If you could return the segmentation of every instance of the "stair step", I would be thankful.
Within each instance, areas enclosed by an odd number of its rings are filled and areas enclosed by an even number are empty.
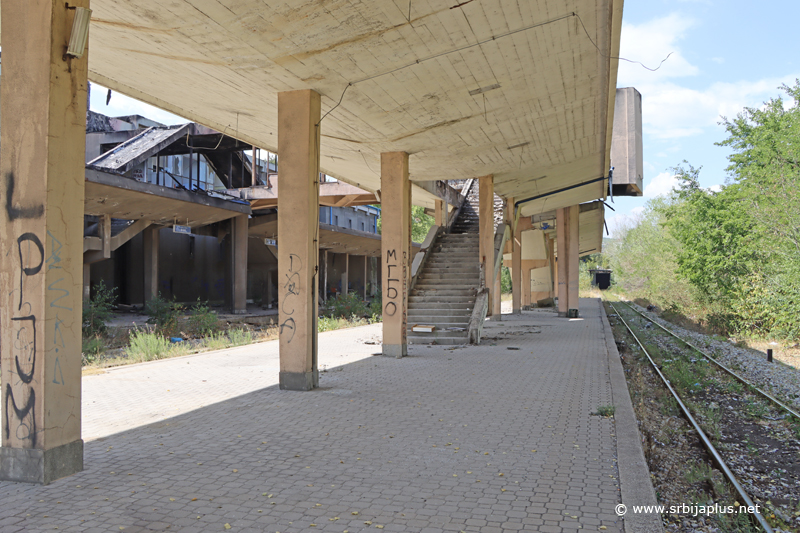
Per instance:
[[[429,290],[422,289],[420,290],[414,289],[409,297],[411,298],[424,297],[430,300],[438,300],[443,298],[456,297],[474,298],[476,293],[475,288],[463,288],[465,289],[443,290],[435,290],[437,289]]]
[[[437,312],[466,311],[471,313],[474,306],[474,300],[470,302],[425,302],[423,301],[410,303],[410,309],[417,310],[425,309],[430,310],[437,310]]]
[[[418,310],[418,313],[408,315],[408,324],[423,324],[436,325],[439,327],[462,326],[469,323],[471,315],[471,311],[463,311],[461,315],[444,315],[431,313],[432,314],[422,314],[423,311],[428,312],[436,310]],[[452,313],[455,311],[442,311],[442,313]]]
[[[418,333],[414,333],[414,335],[407,335],[407,341],[409,344],[422,345],[461,345],[468,344],[468,333],[462,336],[440,337],[430,337],[422,336]]]

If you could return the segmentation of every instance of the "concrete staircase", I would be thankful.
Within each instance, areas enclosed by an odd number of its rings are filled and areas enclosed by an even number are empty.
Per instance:
[[[470,190],[450,233],[438,238],[409,297],[408,324],[408,343],[413,344],[459,345],[468,343],[468,326],[480,280],[479,253],[478,185],[476,180]],[[412,332],[414,324],[437,326],[432,333]]]

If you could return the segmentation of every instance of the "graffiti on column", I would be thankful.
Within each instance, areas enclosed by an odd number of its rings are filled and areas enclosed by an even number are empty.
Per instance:
[[[6,383],[3,397],[5,425],[3,429],[6,439],[10,438],[12,433],[19,440],[29,442],[30,447],[36,447],[37,431],[35,418],[36,396],[34,388],[36,366],[38,353],[37,340],[37,317],[33,311],[33,307],[26,297],[26,288],[32,279],[43,275],[42,271],[45,261],[45,250],[41,240],[35,233],[27,232],[18,236],[16,248],[18,263],[14,269],[14,280],[18,271],[19,285],[10,292],[7,308],[12,310],[11,323],[10,348],[14,365],[10,371],[11,377]],[[23,219],[37,219],[43,216],[44,208],[42,204],[26,207],[19,207],[14,200],[15,179],[13,174],[6,174],[6,212],[8,221]],[[6,255],[11,255],[12,249]]]
[[[37,435],[35,416],[36,397],[34,387],[35,372],[38,353],[36,340],[37,336],[37,318],[32,310],[32,305],[26,300],[25,289],[29,279],[41,275],[44,262],[44,248],[39,238],[34,233],[23,233],[17,240],[17,247],[19,262],[19,301],[15,315],[11,317],[12,325],[12,336],[11,349],[14,361],[11,382],[6,384],[4,397],[5,411],[5,437],[10,438],[12,431],[17,439],[30,441],[31,447],[35,447]]]
[[[52,343],[56,356],[54,361],[53,374],[53,383],[63,385],[64,383],[63,373],[61,367],[59,353],[66,348],[66,345],[61,327],[65,324],[60,315],[60,310],[72,311],[72,307],[68,307],[63,303],[58,303],[63,299],[69,297],[70,293],[68,289],[60,287],[65,278],[62,277],[57,280],[49,284],[47,288],[48,294],[49,307],[56,309],[56,313],[52,332],[48,332],[47,338],[52,339]],[[61,242],[48,230],[49,255],[46,261],[47,270],[63,270],[61,255],[63,246]]]
[[[387,250],[386,262],[387,270],[387,280],[386,297],[387,301],[384,307],[384,312],[388,317],[395,316],[399,308],[401,309],[402,327],[402,337],[405,338],[405,328],[407,320],[406,313],[406,309],[403,303],[406,299],[407,285],[407,252],[403,252],[402,260],[399,260],[395,249]]]
[[[300,286],[301,280],[301,273],[303,266],[302,260],[295,254],[289,254],[290,263],[288,272],[285,275],[285,282],[283,286],[285,293],[280,306],[280,311],[282,314],[289,315],[279,326],[279,335],[283,336],[285,329],[288,333],[287,344],[292,341],[296,331],[296,324],[295,320],[292,316],[295,310],[294,305],[297,300],[295,299],[301,295],[301,290]]]

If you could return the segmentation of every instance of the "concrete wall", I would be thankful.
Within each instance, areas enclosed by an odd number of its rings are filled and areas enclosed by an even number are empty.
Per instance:
[[[377,233],[377,216],[375,208],[361,207],[326,207],[320,207],[320,223],[329,224],[351,229],[373,233]]]
[[[216,237],[192,236],[173,233],[170,228],[160,229],[159,260],[159,291],[163,297],[189,303],[196,302],[198,298],[204,301],[220,303],[225,299],[225,286],[224,243],[220,243]],[[114,252],[111,259],[93,264],[91,268],[91,282],[93,286],[103,280],[107,286],[117,287],[119,303],[141,305],[143,301],[144,282],[143,255],[143,238],[140,234]]]

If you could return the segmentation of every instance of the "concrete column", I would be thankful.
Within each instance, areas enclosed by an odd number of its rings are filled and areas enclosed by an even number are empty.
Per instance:
[[[407,330],[408,281],[410,273],[411,186],[408,170],[408,154],[403,152],[381,153],[382,231],[382,255],[383,355],[400,358],[407,355]]]
[[[318,248],[317,235],[319,223],[319,147],[320,95],[313,90],[298,90],[278,93],[278,154],[281,170],[278,176],[279,197],[278,202],[278,278],[279,302],[280,388],[286,390],[309,390],[318,387],[317,348],[317,323],[318,311],[317,286]]]
[[[328,268],[329,270],[328,261],[328,250],[324,250],[323,259],[323,270],[324,276],[323,281],[322,294],[323,302],[327,302],[327,292]]]
[[[83,301],[89,301],[91,296],[90,291],[91,269],[91,265],[87,263],[83,263]]]
[[[559,302],[558,309],[559,315],[566,316],[570,309],[578,310],[578,288],[579,236],[578,232],[579,226],[579,205],[565,208],[557,209],[557,231],[558,253],[557,270],[558,296]]]
[[[158,274],[160,231],[160,227],[156,226],[150,226],[143,231],[144,282],[144,296],[143,301],[146,303],[158,296],[159,292],[159,278]]]
[[[494,283],[494,288],[492,294],[493,299],[492,302],[492,314],[496,319],[500,320],[502,315],[501,284],[501,270],[499,269],[496,276]]]
[[[274,269],[271,267],[267,267],[267,279],[266,296],[268,309],[272,304],[274,298],[273,287],[273,273]]]
[[[558,251],[557,272],[557,284],[558,312],[560,316],[566,316],[568,308],[568,278],[566,268],[568,262],[569,244],[568,246],[569,232],[568,225],[569,223],[568,208],[560,208],[556,210],[556,230]]]
[[[521,226],[518,222],[514,227],[512,239],[512,264],[511,268],[512,282],[512,314],[521,314],[522,306],[522,250]]]
[[[445,219],[444,202],[443,200],[435,200],[435,217],[434,224],[443,228]]]
[[[494,282],[494,202],[493,175],[483,177],[479,179],[479,257],[485,276],[485,281],[489,294],[489,303],[493,302]],[[492,305],[486,315],[492,315]]]
[[[341,283],[342,287],[341,294],[346,296],[349,292],[349,259],[350,257],[348,253],[344,253],[345,258],[344,263],[344,270],[341,275]]]
[[[238,215],[232,221],[232,253],[233,257],[232,280],[232,304],[231,312],[234,314],[246,314],[247,273],[247,264],[249,233],[249,219],[248,215]]]
[[[531,285],[531,268],[526,266],[522,268],[522,306],[529,306],[532,304]]]
[[[567,268],[568,276],[568,309],[579,310],[579,209],[579,205],[569,207],[569,213],[568,262]]]
[[[363,257],[364,266],[363,287],[363,299],[366,300],[368,295],[368,267],[369,257],[365,255]]]
[[[557,285],[557,272],[555,260],[555,241],[552,237],[547,239],[548,247],[548,265],[550,269],[551,281],[551,285],[549,297],[551,298],[555,298],[555,289]]]
[[[0,367],[2,371],[2,447],[0,451],[0,479],[45,484],[83,470],[83,442],[81,438],[81,349],[85,127],[87,96],[88,50],[81,59],[64,57],[75,11],[67,9],[63,0],[2,1],[3,68],[0,139],[0,207],[0,311]],[[69,1],[71,6],[89,7],[88,0]]]

